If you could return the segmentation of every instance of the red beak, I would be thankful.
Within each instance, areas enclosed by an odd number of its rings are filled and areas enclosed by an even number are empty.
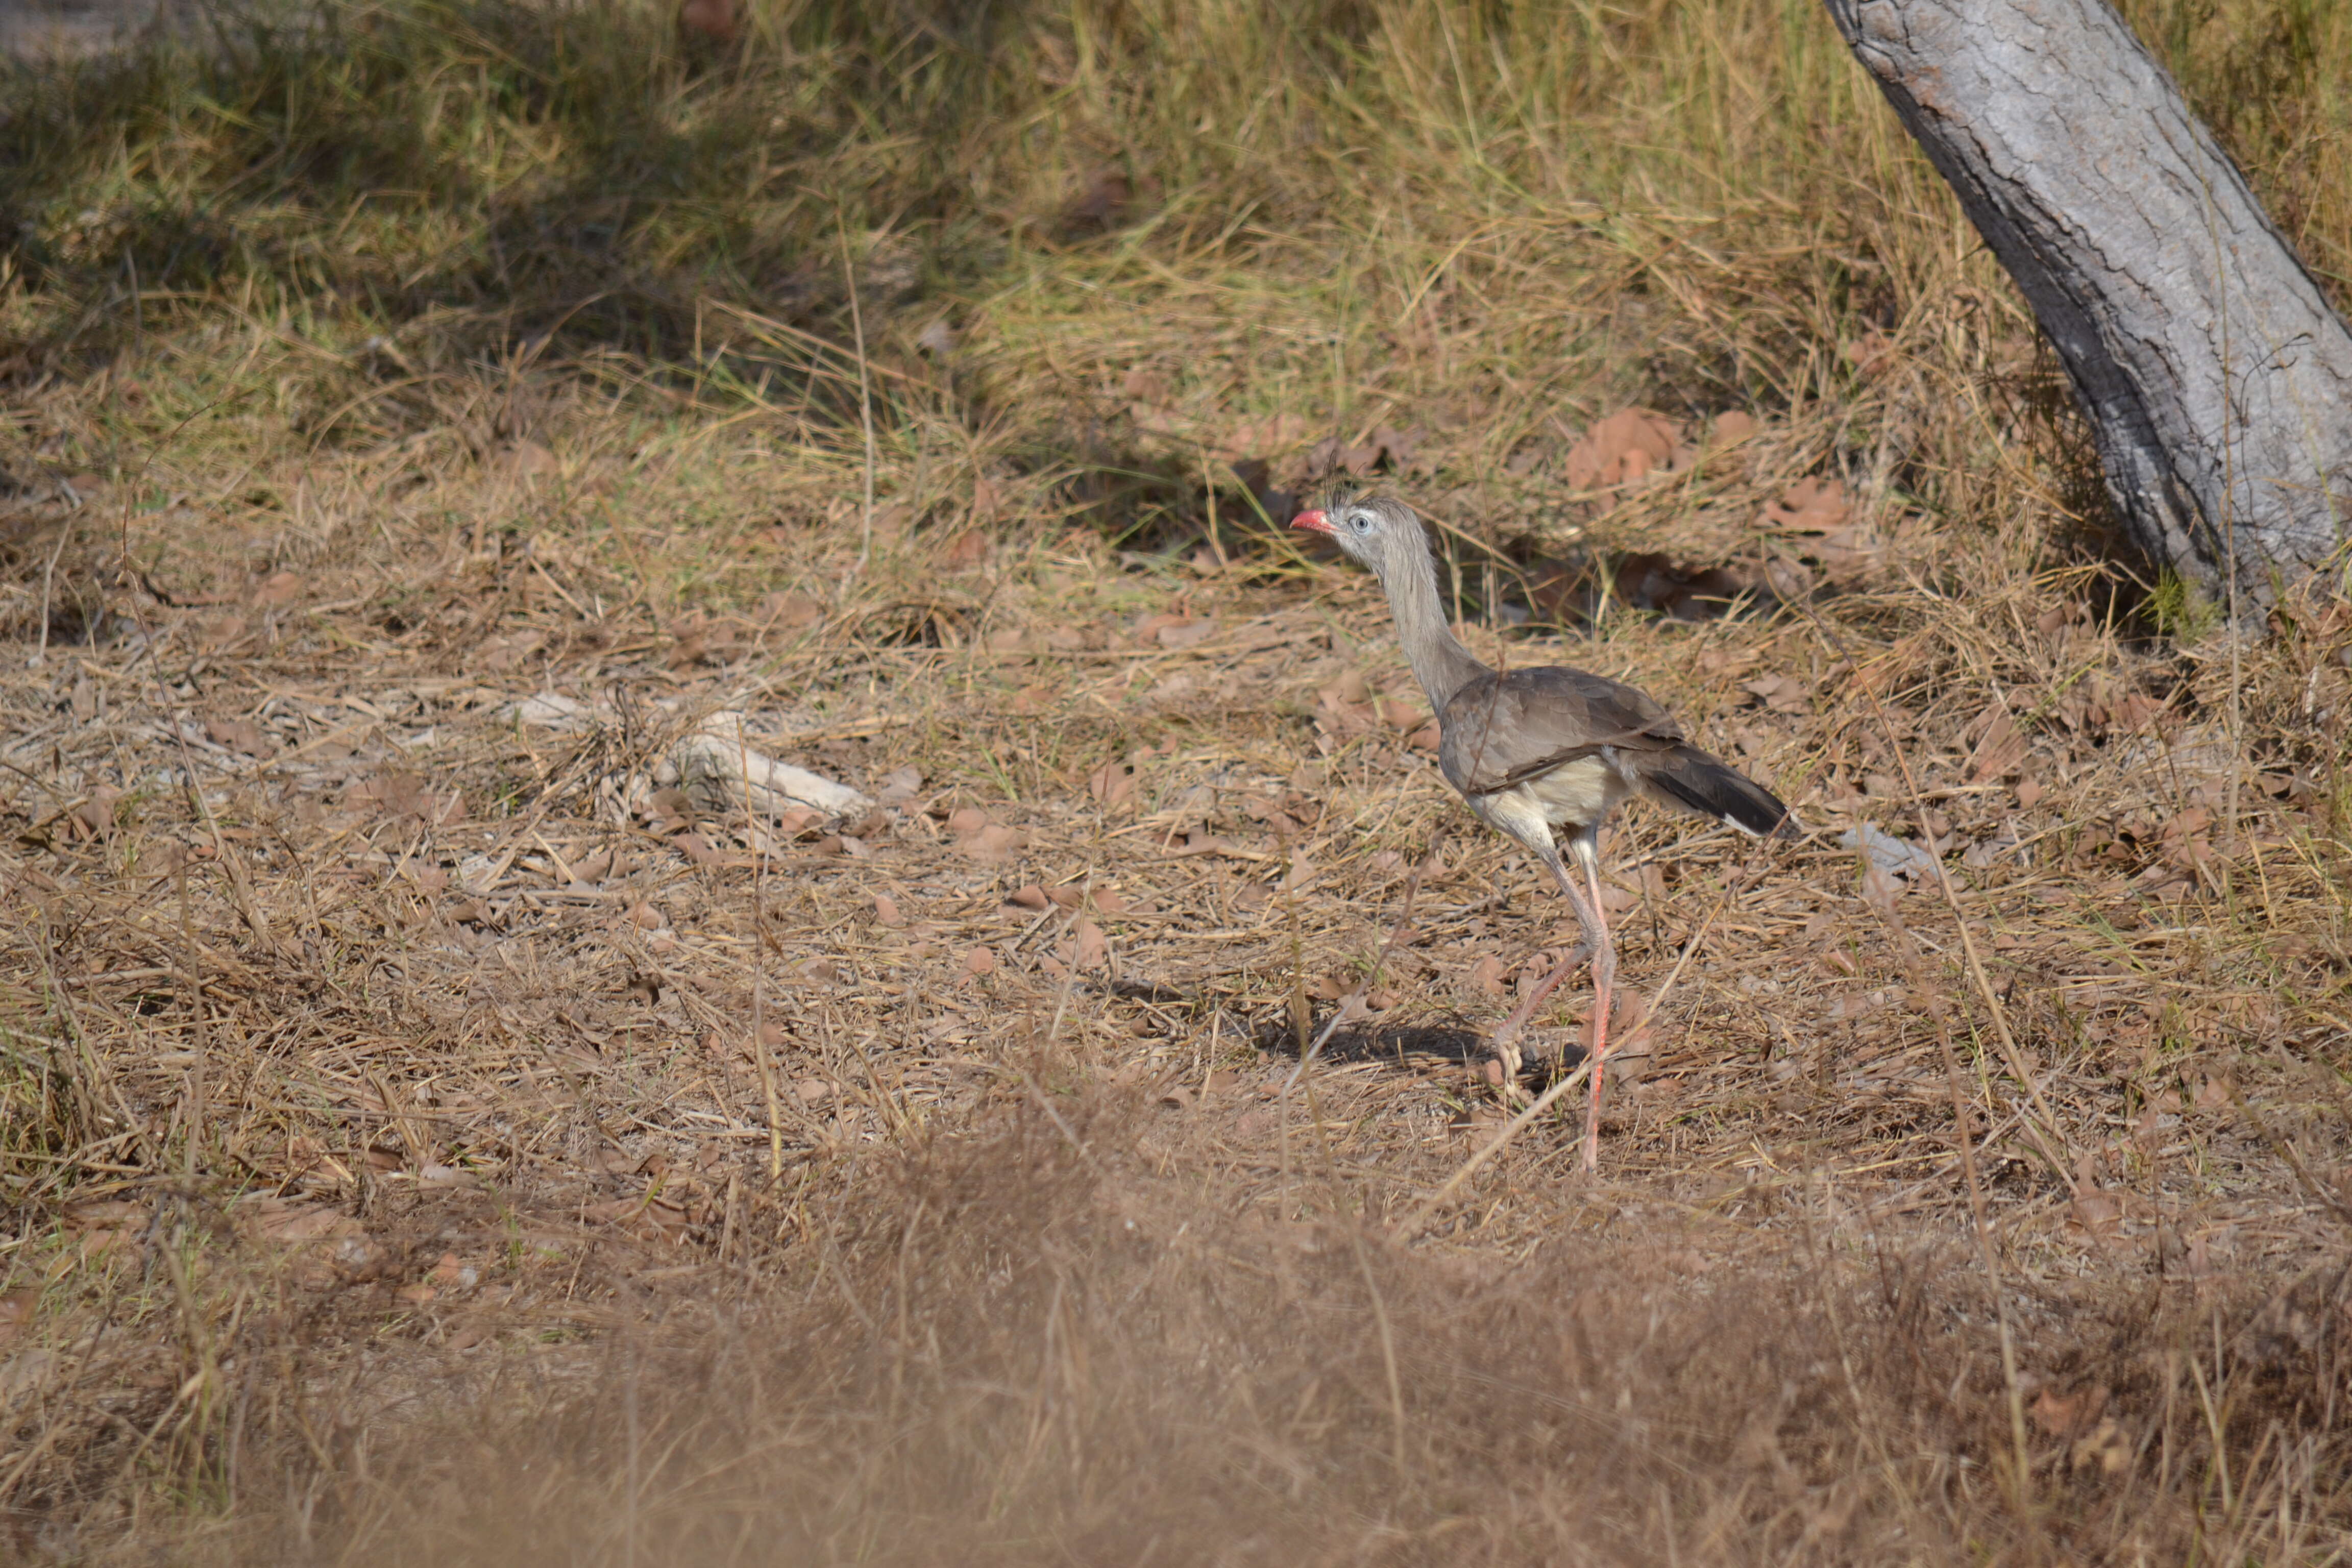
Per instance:
[[[1325,512],[1320,510],[1310,510],[1297,514],[1292,521],[1291,527],[1328,533],[1335,532],[1334,527],[1328,520]]]

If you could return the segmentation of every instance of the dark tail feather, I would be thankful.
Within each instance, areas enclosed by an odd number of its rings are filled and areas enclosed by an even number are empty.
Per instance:
[[[1706,752],[1684,744],[1663,756],[1642,773],[1648,795],[1658,803],[1717,818],[1759,837],[1772,834],[1790,819],[1786,805],[1770,793]]]

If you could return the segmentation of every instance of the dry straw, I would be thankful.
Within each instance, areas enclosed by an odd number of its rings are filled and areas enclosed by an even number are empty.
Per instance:
[[[779,1557],[1701,1561],[2334,1560],[2347,1544],[2341,1219],[2350,618],[2296,600],[2262,644],[2229,644],[2178,584],[2135,583],[2098,551],[2096,489],[2022,309],[1811,11],[1666,3],[1629,7],[1043,8],[1015,17],[751,7],[735,46],[681,45],[655,9],[390,5],[15,75],[0,165],[28,236],[0,265],[4,619],[0,1141],[0,1500],[17,1554],[519,1562]],[[1477,1052],[1527,963],[1573,940],[1534,868],[1465,825],[1432,765],[1382,607],[1270,528],[1326,438],[1443,516],[1470,639],[1514,665],[1559,658],[1636,682],[1792,801],[1811,835],[1759,867],[1728,837],[1633,814],[1610,854],[1625,983],[1665,995],[1649,1069],[1612,1086],[1605,1180],[1579,1181],[1573,1134],[1491,1091]],[[2341,16],[2136,7],[2323,275],[2347,271]],[[855,786],[874,805],[835,817],[702,794],[675,759],[719,710],[749,714],[734,745]],[[1578,443],[1626,408],[1686,459],[1593,480]],[[1698,566],[1781,586],[1681,620],[1638,605]],[[1866,883],[1864,828],[1912,846]]]

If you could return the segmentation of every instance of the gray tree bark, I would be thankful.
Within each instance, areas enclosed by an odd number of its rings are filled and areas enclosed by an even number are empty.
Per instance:
[[[1833,21],[2025,296],[2057,350],[2093,428],[2108,489],[2135,544],[2194,584],[2251,609],[2317,567],[2342,569],[2352,522],[2352,336],[2171,79],[2104,0],[1824,0]]]

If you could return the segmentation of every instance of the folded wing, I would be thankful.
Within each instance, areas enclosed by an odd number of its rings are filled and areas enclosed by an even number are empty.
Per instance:
[[[1672,716],[1640,690],[1596,675],[1559,666],[1488,673],[1456,690],[1442,717],[1441,767],[1448,781],[1465,795],[1479,795],[1504,789],[1612,747],[1637,773],[1641,757],[1664,754],[1681,744],[1683,734]]]

